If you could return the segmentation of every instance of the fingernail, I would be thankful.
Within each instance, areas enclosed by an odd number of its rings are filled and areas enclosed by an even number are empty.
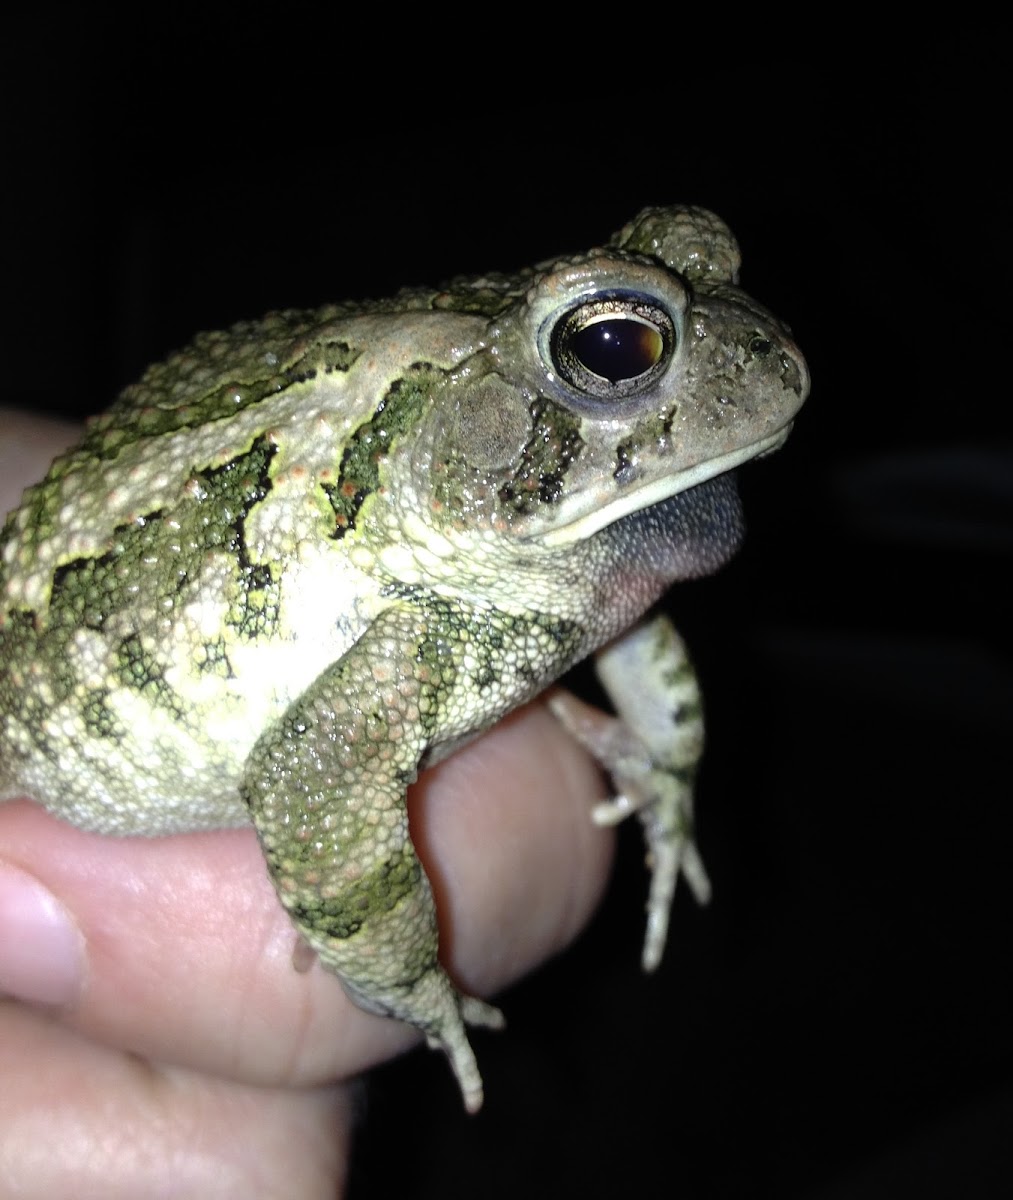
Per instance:
[[[56,1005],[66,1005],[76,1000],[82,984],[84,972],[84,940],[74,921],[52,893],[32,876],[9,865],[0,864],[0,993],[26,1001]]]

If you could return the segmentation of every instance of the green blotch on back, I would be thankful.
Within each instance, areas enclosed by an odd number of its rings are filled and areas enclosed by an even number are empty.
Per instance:
[[[66,680],[59,677],[53,680],[51,696],[25,685],[39,658],[39,638],[32,614],[19,611],[7,613],[7,621],[2,633],[2,653],[0,657],[0,711],[17,715],[18,726],[30,742],[35,753],[55,764],[59,763],[59,753],[49,737],[46,724],[52,703],[62,703],[70,690]],[[0,782],[12,764],[0,763]]]
[[[423,413],[431,402],[434,389],[442,385],[443,373],[424,364],[418,364],[403,378],[395,381],[377,406],[371,418],[358,427],[349,440],[342,456],[337,483],[323,486],[334,514],[335,527],[333,537],[339,538],[354,528],[360,511],[370,495],[380,486],[380,473],[382,461],[402,435],[416,432]]]
[[[187,715],[176,693],[165,680],[162,666],[158,659],[145,648],[139,636],[132,635],[122,639],[117,652],[117,672],[120,683],[143,695],[152,707],[159,707],[169,711],[179,720],[184,721]]]
[[[181,619],[177,611],[200,587],[201,575],[211,561],[229,560],[223,596],[228,600],[226,622],[239,640],[269,637],[277,621],[280,593],[279,573],[272,565],[251,561],[244,526],[250,510],[271,491],[270,466],[276,448],[265,438],[258,438],[246,453],[221,466],[196,472],[184,498],[169,512],[156,511],[114,529],[103,553],[67,562],[55,571],[49,605],[42,613],[8,612],[4,639],[6,662],[0,670],[0,690],[24,697],[19,703],[30,705],[34,690],[16,685],[14,676],[28,673],[36,658],[47,663],[47,708],[64,703],[74,689],[88,688],[80,703],[84,723],[98,738],[125,736],[105,701],[111,689],[128,688],[182,722],[188,719],[189,708],[166,680],[167,668],[185,652],[199,671],[230,675],[226,641],[220,638],[181,647],[168,637],[171,624]],[[87,629],[96,632],[95,653],[102,655],[82,677],[75,640]],[[44,713],[38,721],[24,721],[33,730],[44,723]]]
[[[148,368],[138,382],[126,388],[111,407],[89,424],[84,441],[62,463],[63,473],[79,463],[114,458],[124,446],[146,437],[164,436],[183,428],[198,428],[234,418],[235,414],[304,381],[335,371],[346,372],[362,352],[342,339],[330,339],[323,325],[343,313],[342,305],[309,312],[289,310],[270,314],[262,320],[237,323],[230,330],[199,333],[189,345]]]
[[[96,738],[120,740],[126,737],[127,731],[107,704],[109,692],[107,688],[99,688],[90,692],[81,710],[82,719],[88,733]]]
[[[230,610],[232,624],[241,631],[249,621],[259,637],[269,613],[277,606],[277,587],[270,566],[250,561],[245,538],[245,520],[252,509],[270,490],[269,467],[275,448],[264,438],[256,439],[248,452],[220,466],[195,473],[194,499],[186,499],[170,513],[154,512],[113,530],[108,549],[100,556],[77,559],[56,570],[46,623],[50,629],[103,629],[112,614],[125,610],[141,611],[145,600],[155,606],[160,617],[167,619],[189,585],[198,580],[208,552],[223,552],[233,556],[239,590]],[[174,524],[170,531],[164,527],[170,516]]]

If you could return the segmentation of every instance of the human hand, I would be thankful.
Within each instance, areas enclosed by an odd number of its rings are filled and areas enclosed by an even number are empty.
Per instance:
[[[294,930],[275,897],[252,829],[147,840],[105,838],[76,831],[26,801],[0,805],[0,991],[13,998],[0,1002],[0,1181],[5,1195],[130,1197],[154,1193],[185,1196],[333,1196],[347,1169],[355,1076],[417,1042],[414,1031],[363,1012],[349,1002],[335,979],[316,966],[302,974],[293,969]],[[541,705],[531,706],[423,777],[410,796],[413,838],[433,880],[441,915],[443,957],[460,986],[486,996],[568,943],[589,916],[605,882],[613,842],[590,821],[590,802],[602,792],[594,767]],[[22,486],[39,477],[72,430],[5,412],[0,457],[0,511],[15,506]]]

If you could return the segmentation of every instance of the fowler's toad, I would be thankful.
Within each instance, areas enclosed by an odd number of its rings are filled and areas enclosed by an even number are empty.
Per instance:
[[[77,826],[109,834],[159,834],[255,823],[273,881],[298,930],[361,1007],[412,1023],[449,1056],[469,1110],[481,1105],[481,1082],[464,1023],[500,1024],[497,1010],[457,991],[438,963],[433,897],[409,838],[404,793],[419,771],[538,692],[581,657],[626,631],[672,581],[715,570],[738,546],[741,519],[730,469],[781,444],[809,390],[805,363],[782,324],[737,288],[738,248],[724,224],[698,208],[647,209],[602,248],[513,275],[454,280],[443,291],[407,290],[386,301],[279,314],[207,335],[144,374],[25,497],[4,528],[0,572],[0,797],[25,791]],[[703,739],[696,684],[681,643],[665,619],[657,617],[604,650],[600,669],[621,721],[593,722],[575,702],[559,700],[559,714],[611,769],[621,797],[597,811],[601,821],[639,812],[654,867],[644,965],[659,961],[676,877],[682,870],[702,899],[708,885],[691,840],[692,777]]]

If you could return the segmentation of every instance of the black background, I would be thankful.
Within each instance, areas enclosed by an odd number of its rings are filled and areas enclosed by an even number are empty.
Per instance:
[[[682,587],[670,600],[706,686],[710,742],[699,795],[699,839],[716,891],[707,911],[679,894],[668,955],[653,979],[638,970],[645,879],[636,829],[624,836],[614,886],[591,928],[565,956],[500,997],[509,1031],[475,1038],[488,1098],[480,1117],[466,1118],[444,1061],[421,1051],[373,1074],[365,1095],[350,1195],[601,1197],[658,1187],[681,1198],[1005,1195],[1013,1188],[1011,986],[1008,976],[1011,688],[1006,570],[1013,545],[1008,309],[989,295],[1005,278],[1008,211],[994,178],[1003,140],[989,128],[987,99],[954,110],[942,75],[907,76],[855,62],[863,104],[815,73],[781,82],[777,94],[678,74],[623,83],[570,66],[560,87],[542,92],[550,63],[535,64],[529,81],[473,61],[465,79],[370,59],[371,88],[328,68],[343,52],[305,41],[298,54],[250,56],[224,37],[185,62],[152,57],[161,32],[148,32],[132,53],[84,21],[62,31],[23,30],[28,69],[6,108],[4,403],[76,416],[101,409],[124,383],[196,332],[275,308],[386,294],[400,285],[522,265],[601,242],[644,204],[686,201],[712,207],[733,226],[744,249],[743,286],[790,323],[813,371],[813,392],[784,451],[740,474],[750,531],[744,552],[716,578]]]

